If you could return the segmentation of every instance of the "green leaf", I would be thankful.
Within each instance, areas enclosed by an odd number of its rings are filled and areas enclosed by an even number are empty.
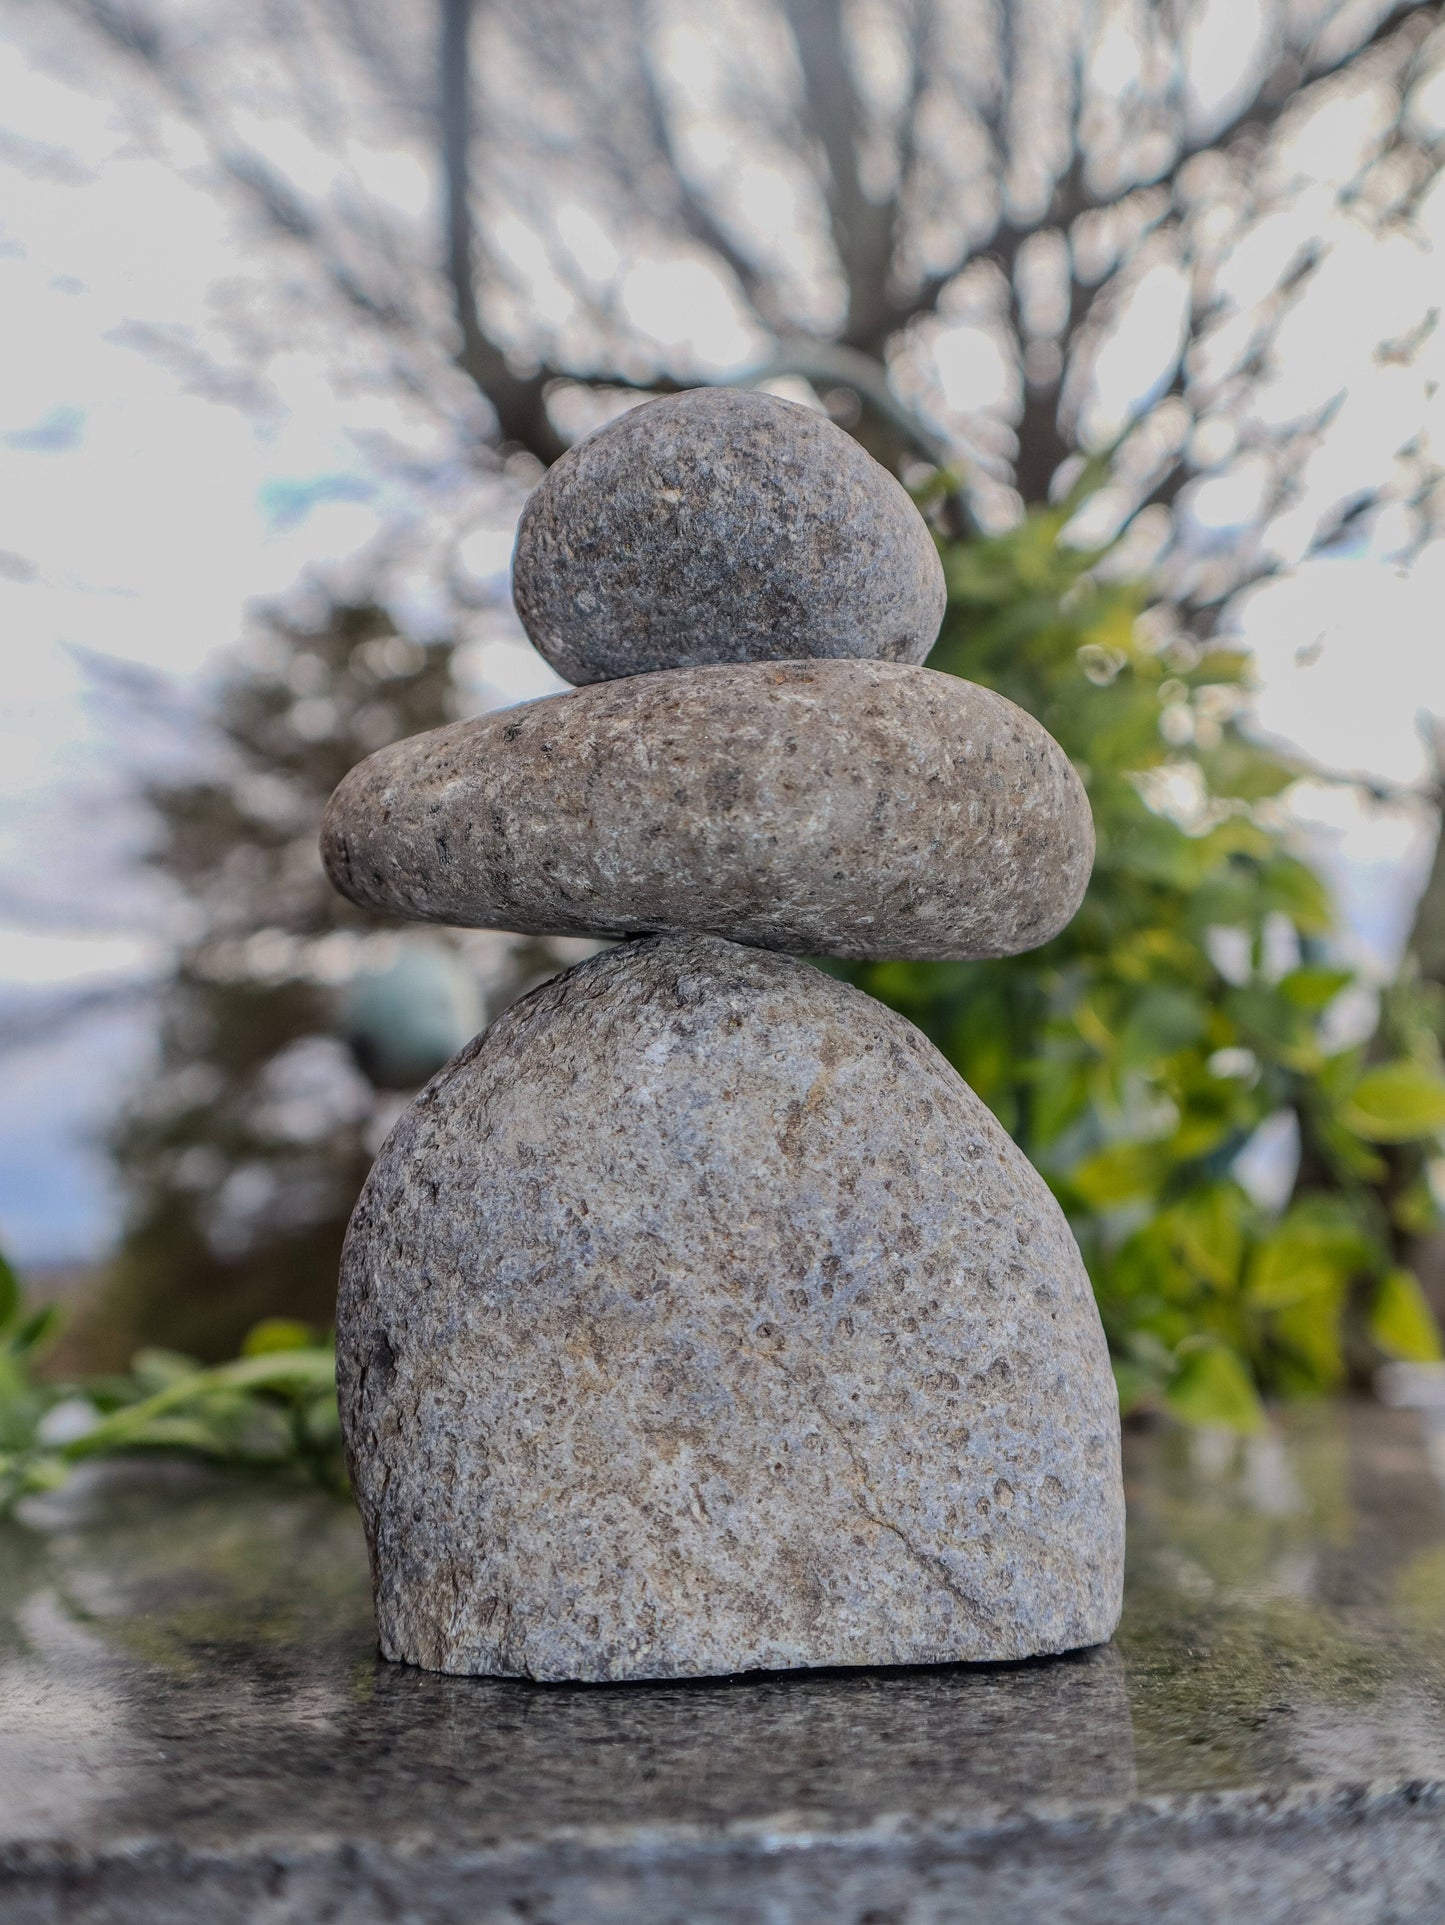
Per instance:
[[[1369,1330],[1376,1343],[1390,1357],[1409,1362],[1434,1362],[1442,1357],[1441,1335],[1437,1322],[1414,1274],[1407,1269],[1397,1267],[1388,1272],[1377,1289],[1370,1309]]]
[[[217,1432],[201,1419],[179,1415],[153,1418],[127,1439],[127,1448],[177,1450],[190,1454],[217,1456],[224,1454],[225,1444]]]
[[[1121,1142],[1099,1151],[1079,1164],[1070,1174],[1070,1184],[1086,1203],[1097,1209],[1108,1209],[1146,1196],[1156,1188],[1161,1174],[1161,1158],[1157,1145]]]
[[[1333,1390],[1344,1380],[1345,1366],[1342,1338],[1342,1312],[1345,1299],[1343,1294],[1331,1300],[1319,1299],[1293,1304],[1272,1314],[1270,1322],[1271,1345],[1278,1353],[1273,1376],[1279,1387],[1293,1394]]]
[[[1266,1238],[1257,1248],[1248,1270],[1246,1291],[1249,1302],[1256,1310],[1279,1310],[1341,1291],[1348,1278],[1350,1267],[1328,1248],[1285,1232]]]
[[[1289,857],[1277,857],[1267,867],[1261,879],[1261,907],[1285,912],[1303,934],[1328,934],[1333,918],[1329,894],[1323,881],[1303,863]]]
[[[204,1370],[199,1360],[183,1353],[157,1347],[148,1347],[135,1352],[131,1366],[133,1375],[144,1392],[150,1393],[164,1390],[198,1376]]]
[[[1368,1141],[1383,1143],[1401,1143],[1427,1137],[1445,1129],[1445,1079],[1412,1058],[1403,1058],[1367,1071],[1356,1084],[1341,1112],[1342,1120]]]
[[[1190,1272],[1223,1292],[1235,1288],[1243,1253],[1246,1198],[1232,1182],[1203,1185],[1160,1217],[1159,1228],[1169,1238]]]
[[[1361,1272],[1378,1270],[1384,1255],[1364,1232],[1350,1205],[1341,1199],[1310,1197],[1295,1205],[1256,1246],[1247,1271],[1246,1294],[1253,1308],[1276,1312],[1329,1297],[1340,1298],[1351,1277]]]
[[[1305,965],[1290,971],[1280,978],[1277,988],[1291,1003],[1306,1011],[1319,1012],[1329,1006],[1341,992],[1356,980],[1352,971],[1315,965]]]
[[[1392,1222],[1408,1236],[1416,1237],[1424,1236],[1440,1223],[1440,1209],[1427,1177],[1423,1175],[1407,1184],[1392,1202],[1390,1213]]]
[[[1215,1340],[1199,1336],[1180,1346],[1175,1374],[1165,1390],[1166,1405],[1181,1421],[1195,1426],[1224,1428],[1244,1433],[1257,1432],[1264,1425],[1264,1413],[1248,1368],[1236,1351]]]
[[[17,1485],[7,1495],[19,1496],[44,1493],[59,1488],[66,1481],[70,1469],[60,1457],[52,1453],[45,1452],[33,1455],[17,1466],[18,1474]]]
[[[1149,989],[1136,999],[1119,1036],[1120,1057],[1126,1064],[1138,1064],[1176,1053],[1198,1043],[1206,1027],[1207,1011],[1202,998],[1187,990],[1165,986]]]
[[[64,1319],[64,1308],[58,1304],[49,1304],[27,1315],[12,1335],[11,1342],[16,1352],[25,1353],[42,1348],[59,1328]]]
[[[287,1392],[312,1388],[330,1388],[335,1383],[335,1356],[329,1347],[314,1346],[242,1358],[214,1368],[207,1376],[215,1388],[244,1390],[267,1389]]]
[[[250,1357],[309,1348],[315,1343],[314,1334],[310,1327],[300,1321],[276,1317],[263,1320],[251,1328],[241,1344],[241,1355]]]

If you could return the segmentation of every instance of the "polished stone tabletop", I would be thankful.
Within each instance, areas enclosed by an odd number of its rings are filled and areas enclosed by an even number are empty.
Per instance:
[[[778,1675],[684,1684],[564,1687],[446,1678],[386,1664],[374,1654],[361,1532],[349,1507],[316,1492],[156,1465],[102,1470],[0,1526],[0,1922],[112,1921],[467,1921],[467,1925],[827,1920],[832,1925],[944,1925],[944,1921],[1445,1920],[1445,1436],[1422,1411],[1335,1404],[1300,1409],[1250,1441],[1161,1430],[1126,1440],[1130,1543],[1126,1617],[1114,1644],[1065,1659],[1022,1664]]]

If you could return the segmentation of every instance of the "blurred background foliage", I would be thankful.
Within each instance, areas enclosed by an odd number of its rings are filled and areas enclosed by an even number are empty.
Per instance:
[[[378,601],[356,598],[323,604],[306,619],[272,609],[221,680],[204,723],[204,757],[146,779],[142,792],[153,826],[146,860],[186,904],[185,937],[159,994],[158,1046],[151,1071],[109,1128],[110,1151],[130,1204],[124,1233],[99,1295],[69,1336],[77,1360],[120,1366],[137,1342],[217,1359],[231,1354],[258,1319],[279,1316],[329,1324],[344,1226],[373,1156],[405,1099],[482,1027],[487,1004],[501,1005],[556,969],[566,945],[386,928],[337,896],[321,871],[315,844],[322,808],[341,775],[380,744],[457,718],[452,639],[409,640]]]
[[[1259,1393],[1320,1391],[1366,1381],[1378,1360],[1439,1357],[1437,1322],[1411,1264],[1439,1220],[1427,1166],[1445,1122],[1440,1043],[1445,994],[1409,960],[1367,1042],[1341,1042],[1330,1020],[1363,985],[1332,957],[1333,909],[1321,880],[1297,855],[1276,799],[1303,773],[1300,764],[1245,733],[1249,660],[1236,649],[1201,644],[1150,600],[1149,583],[1109,578],[1107,554],[1060,539],[1103,476],[1091,472],[1062,503],[1001,536],[946,545],[949,610],[930,665],[994,688],[1037,716],[1066,748],[1089,791],[1099,841],[1096,867],[1082,910],[1063,935],[1033,954],[991,963],[868,963],[848,973],[927,1031],[1050,1180],[1076,1229],[1101,1304],[1126,1409],[1163,1402],[1184,1420],[1249,1428],[1260,1422]],[[1265,1152],[1258,1181],[1246,1188],[1251,1145]]]
[[[482,1020],[586,946],[395,930],[364,917],[327,889],[314,846],[323,801],[342,771],[385,741],[471,713],[489,697],[462,665],[506,597],[467,564],[471,536],[504,530],[547,463],[635,399],[719,378],[765,386],[824,409],[917,491],[942,545],[951,600],[933,666],[994,687],[1042,719],[1085,777],[1100,833],[1097,871],[1080,917],[1045,950],[1003,963],[870,965],[850,973],[931,1035],[1053,1183],[1081,1238],[1129,1406],[1249,1429],[1262,1396],[1363,1383],[1380,1357],[1433,1358],[1443,1286],[1433,1175],[1444,1128],[1445,860],[1432,872],[1398,979],[1381,989],[1348,966],[1288,807],[1305,767],[1250,733],[1250,664],[1233,639],[1249,591],[1335,554],[1372,551],[1406,568],[1445,528],[1445,489],[1423,423],[1439,316],[1416,259],[1445,153],[1445,36],[1440,7],[1387,0],[1070,0],[741,0],[649,7],[616,0],[302,0],[281,9],[148,0],[50,0],[18,10],[47,59],[96,75],[131,127],[233,209],[252,265],[217,291],[210,331],[147,324],[127,337],[199,392],[274,419],[277,373],[302,354],[358,406],[357,449],[417,540],[385,546],[265,610],[180,724],[195,752],[143,777],[151,869],[175,904],[173,962],[155,988],[156,1052],[108,1138],[128,1204],[119,1253],[46,1368],[120,1371],[86,1393],[99,1436],[246,1454],[251,1420],[303,1453],[322,1364],[222,1364],[241,1347],[328,1324],[343,1225],[365,1169],[402,1101]],[[33,1359],[54,1334],[15,1309],[7,1337],[16,1434],[40,1440],[26,1477],[55,1471]],[[172,697],[133,678],[114,700],[156,712]],[[1365,298],[1393,275],[1394,307]],[[1404,799],[1434,815],[1435,787]]]

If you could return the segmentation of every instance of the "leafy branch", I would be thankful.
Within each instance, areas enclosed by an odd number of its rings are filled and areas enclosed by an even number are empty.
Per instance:
[[[56,1489],[87,1459],[162,1452],[255,1470],[301,1469],[328,1488],[344,1490],[332,1349],[300,1324],[274,1318],[253,1328],[238,1358],[211,1367],[171,1350],[138,1351],[128,1372],[70,1384],[47,1381],[36,1367],[62,1321],[58,1306],[29,1310],[13,1269],[0,1257],[0,1516],[27,1494]]]

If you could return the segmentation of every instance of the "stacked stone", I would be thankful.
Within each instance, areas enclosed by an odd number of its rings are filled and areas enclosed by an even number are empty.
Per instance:
[[[1043,727],[998,695],[921,667],[943,614],[943,571],[907,494],[847,436],[815,413],[757,393],[699,391],[642,405],[561,458],[529,501],[517,538],[514,595],[529,634],[574,690],[397,743],[352,770],[329,806],[322,847],[333,882],[354,901],[395,915],[530,933],[632,938],[556,978],[510,1009],[431,1081],[382,1147],[346,1241],[338,1319],[339,1386],[349,1461],[370,1547],[382,1650],[439,1671],[579,1680],[654,1678],[810,1666],[1021,1658],[1107,1640],[1119,1617],[1123,1515],[1116,1394],[1092,1292],[1065,1219],[1039,1176],[941,1054],[903,1018],[793,956],[970,958],[1008,955],[1048,940],[1078,908],[1094,854],[1089,806],[1068,760]]]

